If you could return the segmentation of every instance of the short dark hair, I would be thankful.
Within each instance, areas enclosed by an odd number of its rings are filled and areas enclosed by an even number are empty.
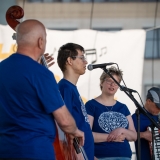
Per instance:
[[[79,55],[78,54],[77,50],[79,50],[83,52],[84,52],[84,48],[80,45],[73,43],[68,43],[64,45],[59,48],[58,52],[57,61],[58,65],[60,68],[62,72],[64,72],[66,68],[65,65],[66,67],[66,62],[68,57],[72,57],[70,58],[75,59],[74,55],[75,56]]]

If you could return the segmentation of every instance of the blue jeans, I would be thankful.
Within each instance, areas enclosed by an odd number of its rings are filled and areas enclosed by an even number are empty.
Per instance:
[[[98,158],[98,160],[131,160],[131,158],[125,157],[106,157],[102,158]]]

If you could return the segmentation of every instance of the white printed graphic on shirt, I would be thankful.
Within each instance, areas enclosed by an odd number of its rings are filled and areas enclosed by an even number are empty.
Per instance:
[[[83,114],[85,118],[85,120],[88,124],[89,122],[88,115],[87,114],[85,106],[80,96],[79,95],[79,99],[81,103],[81,109]]]
[[[120,127],[124,128],[127,127],[128,123],[128,121],[126,117],[121,113],[111,111],[109,112],[105,112],[100,115],[98,121],[100,128],[102,128],[105,132],[109,133],[113,130]]]

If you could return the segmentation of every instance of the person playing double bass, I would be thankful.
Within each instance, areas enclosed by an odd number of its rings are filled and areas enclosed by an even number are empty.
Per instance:
[[[53,74],[45,67],[38,63],[38,61],[45,51],[46,43],[46,33],[44,25],[40,22],[36,20],[26,20],[17,26],[17,35],[16,39],[18,45],[17,52],[4,60],[0,64],[0,134],[0,160],[55,160],[54,152],[52,144],[55,137],[55,120],[63,131],[69,134],[73,137],[78,137],[81,146],[84,144],[84,133],[78,129],[74,120],[65,105],[59,92],[58,87]]]

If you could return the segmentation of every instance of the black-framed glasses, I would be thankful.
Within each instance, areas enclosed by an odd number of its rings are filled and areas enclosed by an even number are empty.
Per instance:
[[[82,60],[83,61],[87,61],[85,56],[71,56],[74,58],[78,58]]]

